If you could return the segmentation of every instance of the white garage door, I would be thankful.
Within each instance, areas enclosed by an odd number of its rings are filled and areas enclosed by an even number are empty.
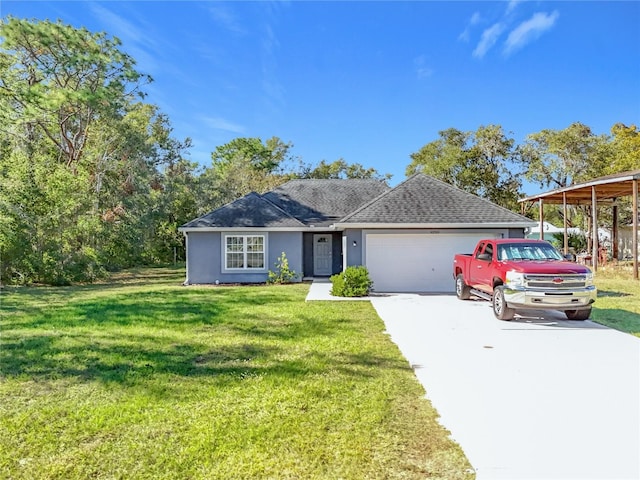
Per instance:
[[[457,253],[472,253],[478,240],[496,236],[485,232],[476,234],[366,234],[365,261],[374,284],[373,289],[378,292],[434,292],[442,293],[456,291],[452,274],[453,256]]]

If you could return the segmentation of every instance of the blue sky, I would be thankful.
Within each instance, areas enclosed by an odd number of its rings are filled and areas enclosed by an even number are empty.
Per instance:
[[[123,49],[137,60],[139,70],[155,79],[146,89],[148,102],[157,104],[170,118],[177,138],[191,137],[194,144],[189,158],[208,166],[213,149],[237,137],[277,137],[295,144],[291,152],[311,164],[341,159],[393,174],[392,186],[403,180],[411,154],[438,137],[438,132],[450,127],[472,131],[482,125],[499,124],[520,143],[527,135],[546,128],[562,129],[579,120],[597,133],[607,133],[616,122],[640,125],[640,2],[539,2],[535,1],[471,2],[452,1],[374,2],[307,2],[109,1],[105,2],[4,0],[0,4],[0,15],[57,20],[120,37]],[[527,184],[524,194],[536,193],[536,187]]]

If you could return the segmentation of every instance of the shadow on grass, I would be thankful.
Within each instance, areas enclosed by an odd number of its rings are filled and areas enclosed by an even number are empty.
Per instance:
[[[627,297],[632,295],[630,294],[625,292],[613,291],[603,290],[599,290],[598,293],[598,297],[608,297],[612,298]]]
[[[640,314],[626,310],[615,308],[600,308],[594,307],[592,315],[592,319],[598,323],[614,329],[640,337]]]

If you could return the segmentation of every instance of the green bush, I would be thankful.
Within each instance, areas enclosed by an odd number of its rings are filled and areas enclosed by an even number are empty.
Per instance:
[[[332,283],[331,295],[343,297],[359,297],[368,295],[374,283],[370,280],[367,268],[363,266],[350,266],[340,273],[332,276],[330,279]]]
[[[269,270],[267,283],[272,284],[282,284],[291,283],[297,280],[298,276],[298,273],[290,269],[288,261],[286,254],[282,251],[280,258],[279,256],[275,264],[276,269],[274,273],[274,271]]]

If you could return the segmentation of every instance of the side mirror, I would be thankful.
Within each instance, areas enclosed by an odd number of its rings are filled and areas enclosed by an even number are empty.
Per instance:
[[[575,262],[576,260],[574,255],[570,253],[568,254],[564,254],[563,257],[566,260],[571,262]]]
[[[492,255],[489,253],[482,253],[478,255],[477,258],[479,260],[490,262],[492,259]]]

